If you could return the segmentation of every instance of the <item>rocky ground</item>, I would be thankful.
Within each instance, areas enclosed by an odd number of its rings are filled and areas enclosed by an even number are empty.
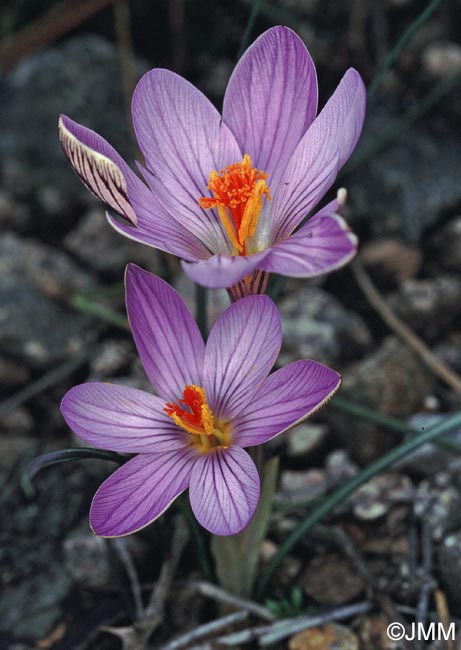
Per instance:
[[[0,645],[8,650],[110,650],[120,647],[120,641],[100,627],[129,625],[137,615],[132,572],[139,571],[144,596],[167,558],[176,514],[175,508],[144,532],[118,542],[96,539],[86,525],[91,495],[114,466],[102,461],[66,463],[43,469],[34,480],[35,494],[24,483],[24,468],[38,454],[79,444],[60,417],[59,401],[70,386],[94,378],[148,388],[129,333],[112,313],[123,314],[122,271],[129,260],[172,281],[193,306],[193,289],[173,259],[119,237],[106,224],[103,208],[76,179],[56,143],[56,118],[62,111],[103,133],[123,154],[130,155],[117,50],[97,21],[89,33],[72,33],[62,41],[25,58],[0,80],[0,388],[4,397],[0,405]],[[336,185],[346,185],[350,199],[344,214],[361,239],[360,261],[379,289],[384,302],[454,373],[461,373],[461,198],[459,145],[454,127],[461,114],[461,100],[453,83],[428,110],[417,112],[440,81],[461,72],[455,4],[441,7],[409,43],[369,104],[366,128],[356,154]],[[271,611],[283,618],[366,602],[374,604],[371,610],[290,638],[289,650],[340,649],[392,650],[385,628],[394,615],[412,621],[419,606],[439,615],[447,609],[457,625],[461,620],[461,430],[446,438],[450,446],[425,445],[391,469],[372,478],[303,539],[281,568],[269,594]],[[359,288],[350,268],[317,282],[285,281],[278,301],[284,324],[284,343],[279,364],[309,357],[333,366],[344,376],[340,397],[423,430],[459,408],[459,397],[386,325]],[[261,562],[267,563],[287,535],[318,500],[403,439],[401,433],[339,409],[332,405],[267,448],[267,455],[281,455],[281,475],[269,534],[261,549]],[[419,13],[419,3],[409,0],[368,3],[327,3],[272,0],[264,4],[254,33],[280,21],[296,28],[308,44],[318,65],[323,101],[348,65],[356,65],[369,83],[388,48]],[[186,74],[219,102],[249,9],[244,1],[235,16],[220,2],[207,17],[209,27],[228,25],[226,50],[213,35],[209,52],[197,34],[187,41],[194,54]],[[191,581],[201,579],[191,543],[181,557],[163,618],[153,638],[155,647],[218,616],[217,602],[193,589]],[[218,315],[228,302],[225,292],[211,293],[210,315]],[[140,60],[139,75],[150,66]]]

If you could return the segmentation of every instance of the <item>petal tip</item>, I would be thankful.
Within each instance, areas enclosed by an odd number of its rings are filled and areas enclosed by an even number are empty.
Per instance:
[[[93,131],[77,123],[61,113],[58,120],[58,134],[61,146],[73,169],[87,187],[101,200],[109,205],[132,224],[137,226],[137,218],[128,196],[128,185],[124,173],[116,161],[118,157],[107,142]]]

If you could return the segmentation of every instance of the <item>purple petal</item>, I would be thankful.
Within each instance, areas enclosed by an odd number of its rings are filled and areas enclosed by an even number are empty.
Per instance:
[[[275,362],[281,346],[282,334],[280,314],[271,299],[266,296],[260,295],[245,297],[230,306],[215,323],[209,335],[206,347],[203,375],[205,388],[209,403],[216,418],[228,419],[242,411],[268,374]]]
[[[246,409],[232,424],[235,429],[234,443],[240,446],[249,446],[262,444],[304,420],[328,401],[340,386],[341,378],[339,374],[327,367],[314,361],[302,360],[290,364],[270,375],[265,381],[252,402]]]
[[[346,222],[339,215],[327,213],[323,210],[314,216],[298,231],[287,239],[272,247],[269,255],[260,263],[259,268],[270,272],[293,277],[313,277],[330,272],[343,266],[351,260],[356,253],[358,244],[357,238],[349,229]]]
[[[269,174],[268,184],[273,193],[282,172],[301,138],[315,118],[318,98],[316,73],[314,64],[303,42],[291,29],[279,26],[266,31],[252,44],[239,61],[230,79],[223,104],[223,118],[235,135],[243,153],[249,153],[255,165]]]
[[[346,73],[329,101],[303,137],[289,162],[274,199],[272,208],[273,230],[276,239],[285,239],[321,198],[333,183],[338,171],[353,151],[361,131],[365,113],[366,91],[360,75],[353,69],[349,69]]]
[[[194,263],[181,262],[184,272],[195,282],[209,288],[228,288],[240,281],[244,277],[250,274],[257,268],[259,268],[260,263],[269,253],[269,249],[265,250],[250,256],[215,255],[206,260],[199,261]]]
[[[163,411],[166,402],[155,396],[140,390],[128,387],[98,382],[92,382],[76,386],[67,392],[62,401],[61,410],[68,425],[78,436],[95,447],[110,449],[114,451],[133,453],[150,452],[154,453],[185,448],[186,436]]]
[[[227,126],[222,122],[220,114],[202,93],[179,75],[166,70],[154,69],[143,76],[139,82],[133,97],[133,121],[138,141],[150,172],[146,177],[150,186],[171,213],[178,216],[193,234],[197,237],[213,252],[224,252],[230,249],[220,222],[211,211],[204,210],[198,204],[200,197],[209,195],[207,188],[210,173],[214,170],[219,171],[227,165],[238,162],[243,158],[233,135]]]
[[[205,347],[199,330],[192,315],[177,292],[164,281],[132,264],[127,266],[126,279],[126,299],[128,316],[136,345],[146,373],[159,396],[168,401],[174,401],[182,397],[183,389],[187,385],[200,383]]]
[[[151,523],[165,511],[176,497],[188,487],[192,469],[197,458],[197,452],[189,448],[158,454],[142,454],[134,457],[117,470],[100,486],[93,499],[90,511],[90,524],[95,534],[104,537],[116,537],[136,532]]]
[[[242,531],[249,523],[256,509],[259,500],[260,484],[258,473],[256,467],[247,453],[239,447],[231,447],[201,456],[195,463],[190,479],[190,489],[189,493],[192,509],[199,523],[210,532],[217,535],[233,535]]]
[[[105,140],[93,131],[80,125],[64,115],[60,115],[58,126],[58,131],[61,144],[66,155],[75,171],[88,188],[99,198],[135,225],[137,221],[136,215],[129,198],[129,185],[136,190],[140,182],[120,156]]]
[[[181,224],[177,224],[150,190],[136,175],[107,141],[93,131],[62,115],[58,125],[60,140],[66,155],[74,169],[88,188],[100,199],[127,219],[129,223],[121,223],[109,216],[109,221],[114,228],[122,234],[130,238],[190,260],[202,259],[209,253],[202,243]]]

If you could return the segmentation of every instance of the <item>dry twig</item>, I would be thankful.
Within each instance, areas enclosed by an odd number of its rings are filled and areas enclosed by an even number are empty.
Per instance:
[[[218,646],[229,647],[236,647],[251,641],[257,640],[261,647],[271,646],[296,633],[313,627],[322,626],[335,621],[351,618],[367,612],[372,609],[372,604],[368,602],[363,602],[342,607],[314,616],[306,615],[290,619],[281,620],[267,626],[260,626],[252,628],[221,637],[218,637],[215,641]]]
[[[23,58],[53,42],[113,2],[113,0],[64,0],[53,7],[39,18],[5,39],[0,44],[0,71],[8,72]]]
[[[432,577],[432,541],[431,532],[426,522],[423,521],[421,534],[422,552],[422,560],[423,578],[416,610],[416,623],[425,625],[428,617],[429,601],[431,593],[434,587],[434,581]],[[421,640],[417,640],[418,647],[422,649],[424,645]]]
[[[131,30],[131,17],[130,8],[128,0],[114,0],[114,22],[117,40],[121,72],[122,83],[128,127],[129,127],[136,155],[142,160],[138,146],[132,123],[131,114],[131,100],[138,78],[136,67],[136,60],[134,52],[132,35]]]
[[[121,561],[128,577],[134,602],[137,619],[141,619],[143,615],[142,590],[134,563],[128,548],[127,545],[127,539],[124,537],[110,539],[109,541],[115,550]]]
[[[435,602],[437,611],[441,622],[445,630],[449,630],[451,619],[445,595],[439,588],[435,592]],[[447,650],[455,650],[455,640],[448,635],[450,637],[446,639],[446,644]]]
[[[220,632],[225,628],[236,623],[240,623],[244,621],[248,618],[248,611],[243,610],[230,614],[198,627],[162,646],[161,650],[176,650],[189,649],[191,648],[190,643],[200,641],[218,632]]]
[[[215,585],[202,581],[193,581],[188,583],[192,588],[202,595],[218,602],[224,603],[240,610],[244,610],[266,621],[272,621],[276,618],[269,609],[255,602],[245,598],[238,597]]]
[[[374,308],[392,331],[399,337],[418,355],[421,360],[432,372],[457,393],[461,395],[461,379],[447,365],[437,358],[420,337],[415,334],[404,322],[400,320],[388,306],[359,260],[355,260],[351,266],[355,279],[357,283],[369,302]]]
[[[169,558],[163,564],[159,578],[154,587],[148,604],[141,619],[137,621],[131,626],[121,628],[106,627],[100,628],[122,639],[123,650],[145,650],[147,642],[154,631],[162,622],[167,599],[176,570],[189,536],[186,526],[182,518],[177,517]]]

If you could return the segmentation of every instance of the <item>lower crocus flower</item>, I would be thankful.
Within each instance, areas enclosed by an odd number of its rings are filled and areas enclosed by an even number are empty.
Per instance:
[[[62,399],[62,412],[68,424],[78,436],[96,447],[136,454],[106,480],[95,494],[90,513],[90,524],[97,535],[108,537],[125,535],[143,528],[164,512],[178,495],[188,487],[191,505],[197,519],[206,529],[218,535],[234,535],[246,527],[254,514],[258,502],[260,486],[257,470],[245,448],[263,443],[305,419],[325,403],[340,386],[340,375],[321,364],[306,360],[295,362],[269,375],[279,351],[282,337],[280,316],[273,302],[264,295],[246,297],[231,305],[214,324],[205,346],[193,317],[176,291],[161,279],[130,264],[126,276],[126,298],[129,321],[141,360],[157,395],[124,386],[95,382],[75,386]]]
[[[340,216],[341,199],[332,202],[297,230],[305,216],[314,208],[334,182],[339,170],[352,153],[361,131],[365,109],[365,89],[359,74],[353,68],[347,71],[330,99],[317,117],[317,81],[315,67],[305,46],[295,33],[284,27],[276,27],[264,33],[242,56],[230,79],[224,99],[222,116],[201,92],[180,76],[166,70],[154,69],[143,76],[134,92],[132,109],[134,129],[147,166],[139,166],[144,178],[143,182],[102,137],[64,116],[59,120],[59,132],[64,151],[78,174],[94,193],[125,218],[124,223],[108,218],[113,227],[125,236],[182,257],[184,270],[194,281],[209,287],[235,287],[235,296],[263,292],[270,273],[299,277],[312,277],[341,267],[355,255],[357,241]]]

